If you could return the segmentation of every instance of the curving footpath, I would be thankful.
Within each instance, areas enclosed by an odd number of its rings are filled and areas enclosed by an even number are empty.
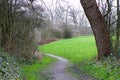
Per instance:
[[[49,76],[52,77],[48,80],[97,80],[87,75],[84,75],[86,74],[79,72],[81,73],[76,73],[73,66],[68,60],[58,56],[50,54],[45,54],[50,57],[58,59],[57,60],[57,62],[56,62],[50,67],[48,71],[49,71],[51,75]],[[73,67],[73,69],[72,73],[75,72],[73,73],[80,75],[78,76],[74,76],[69,72],[65,69],[69,68],[72,67]]]

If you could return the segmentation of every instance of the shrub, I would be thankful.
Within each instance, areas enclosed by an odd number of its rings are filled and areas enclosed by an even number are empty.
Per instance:
[[[68,38],[72,38],[73,34],[71,30],[69,28],[65,28],[64,31],[63,38],[68,39]]]
[[[63,32],[59,30],[55,29],[53,29],[52,32],[53,37],[56,38],[62,38],[63,36]]]
[[[49,29],[46,28],[46,30],[43,30],[41,34],[41,37],[44,41],[44,39],[48,39],[49,37],[49,39],[54,38],[62,38],[63,36],[63,31],[62,31],[58,29],[51,28]]]

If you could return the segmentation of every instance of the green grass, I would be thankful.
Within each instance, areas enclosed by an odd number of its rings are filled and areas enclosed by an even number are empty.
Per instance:
[[[30,65],[24,64],[26,65],[22,65],[21,69],[22,69],[23,72],[22,72],[26,79],[27,80],[41,80],[40,75],[40,70],[44,69],[45,68],[49,65],[50,65],[50,62],[51,64],[54,60],[53,59],[49,57],[46,57],[41,60],[36,62],[36,63]]]
[[[58,55],[68,59],[73,63],[79,66],[79,68],[86,72],[88,74],[97,78],[101,80],[120,80],[119,78],[120,76],[120,69],[112,69],[112,67],[111,62],[107,61],[108,60],[101,62],[97,62],[95,59],[95,58],[97,55],[97,51],[95,43],[95,40],[93,36],[81,36],[79,37],[75,37],[71,39],[63,39],[55,42],[49,43],[51,44],[46,44],[38,47],[39,50],[45,53],[48,53]],[[110,65],[108,64],[109,62],[110,64]],[[114,63],[113,64],[114,66]]]
[[[39,48],[42,52],[47,53],[51,53],[57,55],[62,56],[70,60],[75,63],[79,63],[81,61],[90,59],[95,56],[97,55],[96,47],[95,44],[94,37],[92,36],[83,36],[79,37],[75,37],[71,39],[65,39],[50,43],[51,44],[46,44],[42,46],[39,46]]]

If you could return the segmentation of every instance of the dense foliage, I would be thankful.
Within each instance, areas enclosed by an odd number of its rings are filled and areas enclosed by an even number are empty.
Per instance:
[[[31,4],[30,3],[28,7],[28,4],[29,0],[25,1],[26,0],[4,0],[0,1],[0,49],[4,50],[4,52],[7,52],[18,57],[16,58],[23,61],[31,62],[33,58],[33,52],[35,51],[36,47],[35,38],[35,34],[34,29],[43,27],[44,26],[46,21],[44,19],[41,8],[35,8],[39,6],[34,6]]]
[[[73,34],[71,30],[69,28],[65,28],[64,31],[63,38],[67,39],[72,38]]]

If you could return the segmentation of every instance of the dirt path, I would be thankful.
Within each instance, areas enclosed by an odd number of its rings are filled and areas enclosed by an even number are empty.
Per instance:
[[[50,68],[46,71],[43,72],[47,72],[43,74],[48,75],[48,71],[50,75],[49,74],[49,79],[47,78],[43,80],[97,80],[95,79],[94,79],[88,76],[83,73],[79,72],[79,74],[77,68],[72,65],[69,61],[61,57],[50,54],[46,54],[46,55],[57,59],[57,63],[56,61],[53,65],[50,66],[52,67],[48,67]],[[72,71],[70,72],[68,72],[67,68],[71,68]],[[73,73],[78,75],[80,76],[74,76],[72,75]]]

